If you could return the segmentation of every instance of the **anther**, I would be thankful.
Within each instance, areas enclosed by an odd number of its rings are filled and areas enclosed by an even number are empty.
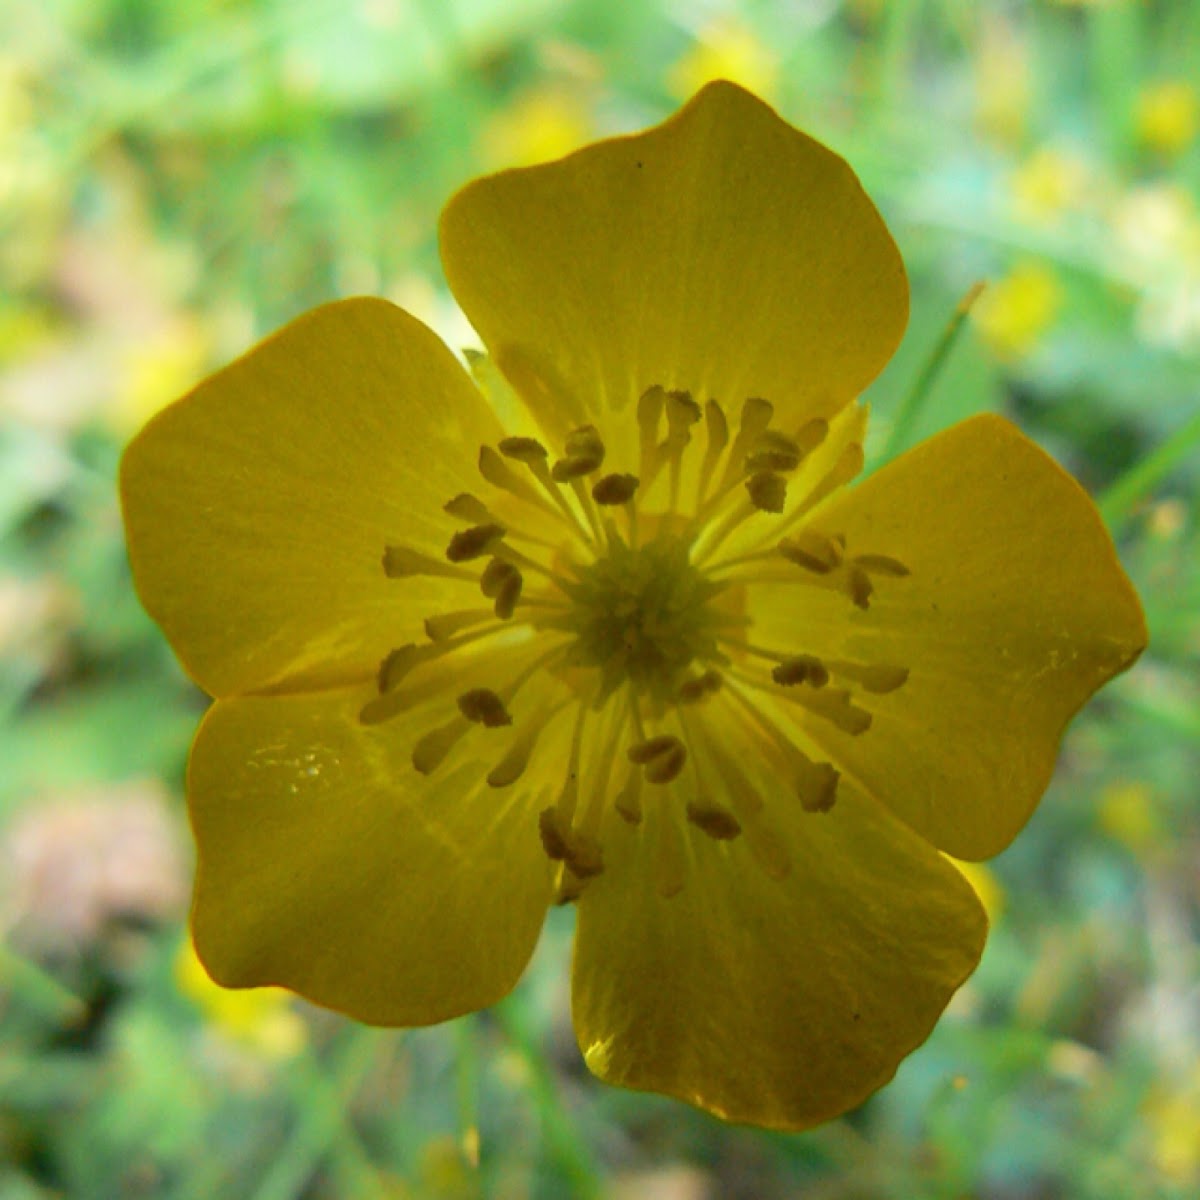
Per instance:
[[[605,476],[592,486],[592,496],[596,503],[605,506],[613,506],[625,504],[633,497],[639,485],[639,479],[631,474],[614,473]]]
[[[619,815],[629,824],[634,825],[640,824],[643,818],[643,812],[640,798],[642,781],[641,773],[636,770],[631,769],[624,785],[615,797],[614,806]]]
[[[796,784],[796,790],[802,806],[806,812],[821,813],[831,811],[836,801],[840,774],[828,763],[810,763],[807,769],[801,772]]]
[[[506,530],[502,525],[492,523],[470,527],[454,534],[445,552],[446,557],[452,564],[474,560],[488,553],[494,544],[505,536]]]
[[[565,456],[554,463],[550,475],[555,482],[567,482],[593,473],[602,465],[605,457],[605,447],[596,428],[589,424],[573,430],[564,440]]]
[[[668,425],[668,442],[674,448],[682,449],[690,440],[690,427],[701,420],[702,410],[687,391],[674,390],[667,393],[665,406]]]
[[[443,506],[443,511],[457,518],[479,525],[494,521],[494,516],[484,503],[474,496],[468,493],[460,493],[453,498]]]
[[[778,551],[785,559],[814,573],[827,574],[842,562],[842,551],[837,541],[812,530],[804,530],[791,537],[783,539],[778,543]]]
[[[709,669],[702,674],[684,681],[679,688],[678,698],[680,703],[687,704],[698,703],[721,689],[722,683],[721,675],[715,669]]]
[[[529,437],[507,437],[498,442],[498,448],[503,455],[511,459],[530,465],[540,462],[544,462],[548,457],[548,450],[537,439]]]
[[[551,806],[539,813],[539,832],[545,852],[551,860],[564,862],[580,879],[587,879],[603,872],[603,859],[600,844],[595,838],[566,824],[557,808]]]
[[[838,662],[831,665],[835,673],[858,684],[866,691],[875,694],[885,694],[897,690],[907,682],[910,671],[904,667],[874,664],[859,664]]]
[[[790,472],[800,464],[804,455],[802,448],[795,440],[776,430],[767,429],[760,436],[753,450],[746,458],[745,466],[748,473],[763,471]]]
[[[627,754],[631,762],[643,766],[646,782],[660,785],[669,783],[678,777],[686,764],[687,752],[682,742],[672,735],[660,735],[636,744],[628,749]]]
[[[863,610],[868,609],[874,589],[873,585],[865,570],[858,566],[852,566],[848,572],[847,581],[849,594],[854,605]]]
[[[519,574],[518,568],[508,561],[497,557],[492,557],[480,577],[480,588],[485,597],[493,599],[499,595],[506,581],[515,575]]]
[[[514,568],[514,572],[503,580],[495,597],[493,609],[494,615],[500,620],[508,620],[512,617],[522,592],[523,586],[523,577],[520,572]]]
[[[782,513],[786,500],[786,480],[780,475],[768,470],[764,470],[751,475],[746,481],[746,489],[752,504],[761,511],[772,513]]]
[[[742,831],[741,825],[734,815],[726,809],[707,801],[689,802],[686,807],[686,814],[689,821],[715,840],[727,841],[737,837]]]
[[[512,725],[512,719],[500,697],[492,690],[485,688],[474,688],[457,697],[457,704],[462,715],[472,722],[491,728]]]
[[[810,655],[801,655],[786,660],[772,670],[772,680],[782,686],[792,686],[802,683],[807,683],[814,688],[824,687],[829,682],[829,671],[819,659]]]

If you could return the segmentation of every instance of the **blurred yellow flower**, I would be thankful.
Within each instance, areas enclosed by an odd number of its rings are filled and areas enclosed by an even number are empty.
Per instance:
[[[1016,359],[1029,353],[1052,326],[1062,306],[1062,288],[1053,270],[1041,262],[1025,261],[1017,264],[1004,276],[988,286],[974,306],[972,316],[983,339],[997,356],[1004,359]]]
[[[1108,835],[1136,853],[1143,853],[1160,844],[1165,832],[1157,815],[1151,790],[1146,783],[1138,781],[1124,781],[1108,786],[1101,798],[1098,812],[1101,827]]]
[[[772,48],[766,45],[748,25],[732,16],[725,16],[710,22],[697,33],[692,44],[667,72],[666,84],[671,94],[681,99],[691,95],[708,83],[719,80],[727,80],[765,97],[772,97],[777,87],[779,67],[778,57]]]
[[[453,291],[523,407],[507,429],[437,337],[400,309],[366,298],[327,305],[299,318],[157,417],[126,451],[121,482],[131,561],[140,595],[198,682],[216,697],[193,746],[187,791],[200,855],[192,927],[205,966],[225,985],[283,984],[320,1003],[377,1024],[431,1024],[494,1002],[515,986],[554,901],[577,904],[572,1017],[588,1067],[609,1082],[674,1095],[726,1118],[795,1130],[838,1115],[883,1084],[928,1031],[981,954],[987,921],[973,889],[942,853],[985,859],[1016,836],[1047,784],[1064,724],[1096,688],[1135,659],[1146,640],[1140,608],[1097,513],[1076,483],[1003,419],[967,420],[848,489],[861,464],[866,412],[855,399],[895,349],[908,313],[900,254],[848,166],[736,85],[710,85],[664,125],[540,166],[477,180],[451,199],[440,224],[443,261]]]
[[[124,379],[114,392],[114,402],[105,413],[111,426],[124,436],[137,429],[177,396],[205,368],[211,348],[210,337],[198,321],[192,318],[179,317],[171,321],[152,337],[122,347],[120,368]]]
[[[236,991],[220,987],[211,980],[201,964],[189,938],[181,943],[175,962],[175,980],[181,994],[195,1004],[207,1021],[225,1037],[268,1058],[287,1058],[297,1053],[306,1045],[307,1033],[303,1018],[295,1011],[290,995],[279,989],[262,988],[251,991]]]
[[[1155,1166],[1171,1184],[1181,1187],[1200,1187],[1200,1067],[1192,1066],[1191,1071],[1173,1083],[1160,1083],[1143,1109],[1145,1126],[1150,1138],[1150,1155]]]
[[[529,89],[493,116],[483,133],[481,150],[484,161],[495,166],[528,166],[561,157],[578,148],[592,133],[593,124],[589,108],[581,101],[577,87],[547,85]]]
[[[1052,146],[1043,146],[1036,151],[1014,169],[1010,184],[1013,207],[1018,217],[1030,224],[1040,226],[1052,225],[1083,205],[1090,195],[1093,184],[1087,164],[1075,154]]]
[[[1200,95],[1193,84],[1182,80],[1170,80],[1156,83],[1144,89],[1138,96],[1135,114],[1137,134],[1144,145],[1165,156],[1174,157],[1186,151],[1195,139],[1200,123]]]
[[[982,9],[979,14],[980,30],[978,55],[973,74],[976,99],[976,121],[983,133],[1003,143],[1016,143],[1024,133],[1032,96],[1032,75],[1028,41],[1008,19]]]

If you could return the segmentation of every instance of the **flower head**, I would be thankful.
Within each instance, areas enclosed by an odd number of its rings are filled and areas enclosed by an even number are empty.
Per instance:
[[[796,1129],[841,1113],[887,1080],[978,962],[987,923],[972,888],[943,854],[982,859],[1003,848],[1028,818],[1049,778],[1063,725],[1093,690],[1136,658],[1145,638],[1140,608],[1094,510],[1074,481],[1002,419],[964,422],[848,490],[861,465],[865,412],[854,399],[889,357],[906,323],[907,285],[897,249],[848,166],[738,87],[713,84],[659,128],[471,184],[448,204],[440,232],[449,283],[490,352],[473,360],[480,381],[514,390],[523,414],[510,428],[430,331],[386,302],[352,299],[305,314],[156,418],[128,450],[121,475],[131,559],[140,594],[196,680],[216,697],[192,748],[188,790],[199,855],[193,931],[206,968],[226,985],[280,984],[371,1023],[435,1023],[496,1001],[516,984],[552,902],[577,905],[573,1019],[588,1066],[611,1082],[668,1093],[732,1119]]]

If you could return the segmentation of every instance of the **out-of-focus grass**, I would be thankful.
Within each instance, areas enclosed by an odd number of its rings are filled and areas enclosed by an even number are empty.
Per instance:
[[[1194,783],[1200,763],[1200,150],[1195,65],[1200,55],[1200,8],[1188,2],[610,4],[607,0],[174,0],[9,0],[0,10],[0,566],[0,1198],[504,1196],[1191,1197],[1200,1186],[1200,828]],[[561,153],[591,137],[648,124],[713,73],[738,77],[851,159],[887,215],[913,276],[913,324],[898,357],[872,389],[876,461],[981,408],[1008,411],[1094,491],[1147,604],[1152,649],[1072,727],[1054,785],[1027,832],[983,874],[995,928],[982,968],[889,1088],[848,1119],[794,1138],[727,1127],[666,1100],[608,1090],[585,1076],[570,1036],[565,976],[570,914],[556,913],[526,982],[496,1011],[448,1028],[401,1033],[364,1030],[277,996],[231,1011],[178,969],[189,860],[180,792],[188,739],[203,704],[131,597],[112,482],[121,444],[144,418],[263,333],[311,304],[360,291],[392,296],[464,347],[472,342],[438,275],[436,213],[454,187],[481,171]],[[928,385],[915,387],[960,300],[978,279],[990,281]]]

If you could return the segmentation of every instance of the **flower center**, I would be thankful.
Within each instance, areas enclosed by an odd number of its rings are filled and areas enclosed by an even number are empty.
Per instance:
[[[872,698],[904,686],[909,671],[891,663],[818,655],[804,645],[766,645],[755,637],[750,599],[756,585],[833,592],[845,606],[848,626],[868,620],[876,592],[902,586],[908,567],[873,547],[854,547],[820,522],[820,504],[861,468],[864,412],[852,405],[829,422],[814,419],[791,433],[772,428],[773,408],[765,399],[745,400],[735,435],[720,404],[656,386],[645,390],[636,407],[635,473],[601,473],[609,451],[595,426],[568,433],[555,460],[539,439],[513,436],[481,449],[477,466],[488,490],[452,497],[443,510],[460,523],[440,558],[401,543],[386,546],[382,566],[391,579],[431,576],[456,581],[473,603],[432,614],[424,622],[425,638],[393,649],[380,664],[377,693],[359,716],[372,725],[405,712],[421,732],[411,749],[414,769],[429,775],[469,744],[491,789],[525,785],[554,801],[539,814],[538,833],[547,856],[559,866],[559,898],[569,901],[604,868],[604,844],[620,828],[652,838],[660,895],[671,896],[685,884],[691,832],[720,844],[743,843],[758,866],[775,877],[791,869],[782,841],[773,831],[773,805],[797,802],[806,813],[826,812],[835,804],[841,775],[807,731],[822,725],[837,735],[862,736],[873,723]]]
[[[719,621],[707,603],[725,587],[707,580],[690,561],[688,543],[678,536],[665,536],[637,548],[615,541],[601,557],[579,569],[577,581],[569,587],[571,605],[565,622],[576,636],[569,655],[578,665],[597,668],[602,676],[601,693],[607,696],[626,682],[659,709],[676,697],[692,662],[722,660],[717,644]]]

